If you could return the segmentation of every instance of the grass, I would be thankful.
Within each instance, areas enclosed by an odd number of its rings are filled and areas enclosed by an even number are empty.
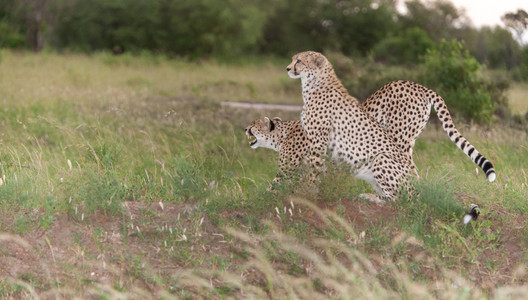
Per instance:
[[[0,296],[7,298],[27,298],[34,294],[60,297],[151,298],[402,298],[498,298],[523,292],[528,257],[523,250],[528,246],[527,213],[528,180],[526,176],[528,149],[526,132],[501,126],[483,128],[457,122],[458,129],[497,167],[497,181],[491,185],[471,161],[433,124],[428,126],[417,142],[414,157],[423,179],[415,184],[420,197],[379,207],[356,198],[359,193],[372,192],[368,184],[358,181],[345,171],[330,166],[317,195],[299,184],[270,193],[265,190],[276,171],[277,152],[249,149],[242,129],[256,118],[278,115],[284,119],[298,118],[298,113],[238,110],[221,106],[223,100],[300,104],[300,82],[288,79],[281,64],[262,62],[233,66],[210,62],[194,63],[149,56],[114,56],[103,53],[90,56],[44,53],[39,55],[2,51],[0,66],[0,96],[2,114],[0,140],[0,233],[0,263],[6,266],[0,282]],[[463,226],[460,218],[471,203],[477,203],[483,210],[478,222]],[[28,270],[18,274],[15,262]]]
[[[511,109],[514,114],[518,114],[524,116],[528,110],[528,102],[526,96],[526,91],[528,88],[528,84],[524,83],[514,83],[508,93],[509,104]]]

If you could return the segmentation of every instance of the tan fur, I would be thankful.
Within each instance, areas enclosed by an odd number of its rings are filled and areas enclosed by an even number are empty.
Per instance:
[[[425,127],[429,119],[431,107],[435,109],[445,131],[452,141],[475,163],[482,168],[490,181],[495,180],[495,172],[492,164],[475,149],[458,131],[454,125],[444,100],[435,92],[419,84],[403,80],[390,82],[381,88],[360,104],[361,108],[372,118],[376,120],[408,158],[411,170],[418,176],[412,157],[413,149],[416,139]],[[251,125],[246,128],[246,134],[253,129],[262,147],[269,148],[279,152],[279,162],[278,173],[272,183],[280,182],[283,177],[288,178],[299,165],[303,157],[307,154],[308,142],[300,121],[282,121],[277,118],[270,122],[274,122],[279,130],[271,131],[264,125],[265,121],[261,120],[254,121]],[[324,64],[324,57],[319,57],[318,62]],[[337,86],[341,90],[345,89],[341,84]],[[317,68],[318,64],[316,63],[310,66]],[[295,67],[291,71],[296,72]]]
[[[411,169],[418,175],[412,159],[413,148],[416,140],[425,127],[429,119],[431,107],[435,107],[439,111],[438,116],[447,134],[455,140],[457,146],[465,145],[463,152],[467,154],[473,146],[456,131],[444,101],[440,96],[433,91],[419,84],[401,80],[388,83],[373,94],[360,104],[363,110],[380,124],[409,158],[411,162]],[[278,173],[272,183],[279,183],[284,178],[289,178],[299,165],[307,153],[308,141],[302,128],[300,120],[290,121],[284,121],[276,118],[271,121],[277,129],[270,131],[263,120],[256,120],[246,128],[246,133],[253,131],[261,144],[260,146],[272,149],[279,152],[279,160]],[[475,148],[469,157],[474,161],[480,155]],[[491,167],[488,171],[488,179],[492,177],[495,172]],[[482,166],[486,166],[486,159],[479,159]],[[285,159],[290,157],[295,159]]]
[[[411,162],[378,122],[369,116],[361,107],[357,99],[349,95],[346,89],[337,77],[330,62],[320,53],[309,51],[294,55],[291,63],[287,68],[289,76],[293,78],[300,78],[302,82],[302,92],[304,104],[301,116],[301,124],[309,141],[308,148],[308,159],[313,169],[311,181],[315,183],[323,167],[324,159],[328,149],[333,160],[349,164],[356,176],[369,182],[382,198],[392,201],[396,200],[396,192],[406,181],[406,176],[410,170]]]
[[[412,158],[412,154],[416,139],[425,127],[429,119],[431,108],[432,106],[435,110],[444,130],[451,140],[460,149],[476,164],[482,169],[491,183],[497,178],[492,163],[479,153],[476,148],[469,143],[458,131],[454,125],[453,121],[444,100],[435,92],[419,84],[412,82],[399,80],[391,82],[387,84],[373,94],[362,103],[363,109],[378,122],[401,148],[411,161],[413,170],[415,167]]]
[[[303,129],[299,121],[283,121],[277,117],[272,120],[266,118],[263,120],[254,120],[245,130],[246,135],[250,140],[250,145],[255,149],[259,147],[268,148],[279,152],[279,165],[277,174],[268,189],[272,189],[273,185],[281,183],[283,178],[291,179],[303,160],[307,158],[308,141]]]

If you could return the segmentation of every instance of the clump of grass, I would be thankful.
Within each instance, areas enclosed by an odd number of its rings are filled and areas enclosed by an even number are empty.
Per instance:
[[[446,270],[438,270],[435,274],[436,280],[429,283],[415,276],[412,267],[404,265],[400,258],[380,257],[369,257],[357,249],[358,243],[363,243],[361,236],[355,235],[354,231],[346,221],[330,211],[318,209],[306,201],[294,201],[299,205],[309,205],[311,209],[317,209],[316,214],[322,218],[328,229],[335,228],[335,224],[349,234],[349,238],[343,240],[331,238],[327,235],[308,242],[300,240],[288,234],[274,223],[267,222],[266,226],[270,228],[269,232],[256,235],[232,228],[225,230],[241,244],[249,255],[246,263],[241,271],[233,272],[229,270],[213,271],[203,269],[193,270],[184,270],[175,277],[178,289],[191,296],[210,297],[216,295],[222,295],[226,297],[266,298],[317,299],[335,298],[342,299],[388,299],[415,298],[426,299],[467,297],[472,298],[483,298],[488,294],[457,274]],[[499,289],[496,294],[518,292],[525,294],[522,288],[513,286]],[[421,244],[420,240],[399,237],[393,244],[401,243],[411,245]],[[429,264],[437,259],[431,257],[425,259]]]
[[[120,213],[122,209],[121,203],[128,198],[129,194],[127,189],[119,178],[115,173],[110,171],[99,173],[87,170],[82,176],[82,181],[77,182],[73,182],[69,189],[70,199],[83,208],[82,213],[92,213],[95,211],[101,211],[105,214],[116,215]]]
[[[319,190],[318,197],[327,201],[337,201],[346,198],[351,199],[356,198],[359,194],[367,192],[372,192],[372,190],[368,183],[364,181],[356,179],[354,175],[350,171],[350,167],[346,164],[341,165],[331,164],[329,158],[327,158],[328,163],[326,165],[327,170],[321,177],[321,182]]]
[[[170,181],[174,188],[173,189],[174,197],[180,201],[184,202],[191,201],[195,201],[199,199],[205,199],[207,196],[208,188],[207,190],[208,183],[203,180],[203,175],[198,165],[192,163],[183,157],[179,157],[175,162],[174,169],[174,174],[170,176]]]
[[[433,219],[439,219],[443,221],[453,221],[463,217],[465,210],[461,203],[456,199],[454,187],[444,178],[433,178],[414,181],[411,183],[415,189],[410,196],[405,189],[400,199],[400,204],[406,208],[407,218],[413,220],[413,222],[428,223]]]

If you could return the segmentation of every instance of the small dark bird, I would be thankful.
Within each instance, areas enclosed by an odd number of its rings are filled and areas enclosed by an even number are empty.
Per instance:
[[[476,221],[478,217],[480,214],[480,210],[477,204],[471,204],[471,207],[469,212],[465,215],[463,220],[464,224],[468,224],[471,220]]]

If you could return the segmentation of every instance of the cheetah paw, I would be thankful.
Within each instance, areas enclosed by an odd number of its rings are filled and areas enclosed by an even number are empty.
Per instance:
[[[368,194],[362,193],[364,194],[360,194],[359,197],[360,198],[367,200],[372,203],[379,204],[377,205],[382,205],[386,203],[386,201],[382,200],[377,196],[379,195],[372,194]]]

